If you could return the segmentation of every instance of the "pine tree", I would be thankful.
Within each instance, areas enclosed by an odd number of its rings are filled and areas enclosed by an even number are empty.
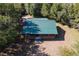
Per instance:
[[[49,16],[50,14],[51,18],[56,18],[57,14],[57,4],[52,4],[52,7],[51,5]]]
[[[41,12],[42,16],[45,16],[43,17],[48,16],[48,8],[47,4],[42,4]]]
[[[32,14],[33,16],[34,12],[34,8],[35,4],[31,3],[33,4],[29,4],[29,14]]]

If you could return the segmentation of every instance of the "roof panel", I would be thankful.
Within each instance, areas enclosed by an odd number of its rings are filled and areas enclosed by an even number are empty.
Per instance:
[[[44,18],[34,18],[32,19],[28,19],[24,22],[25,24],[23,27],[22,34],[28,34],[26,33],[33,34],[59,34],[57,33],[56,22],[53,20],[49,20],[46,18],[42,19]],[[40,20],[41,19],[43,20]],[[48,20],[45,20],[46,19]]]

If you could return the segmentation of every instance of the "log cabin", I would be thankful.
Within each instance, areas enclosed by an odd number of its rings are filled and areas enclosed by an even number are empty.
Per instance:
[[[47,18],[26,18],[28,19],[24,18],[23,19],[23,25],[22,29],[20,33],[25,36],[28,36],[30,38],[28,39],[33,39],[38,35],[44,39],[54,39],[57,34],[58,34],[56,25],[56,21],[54,20],[50,20]]]

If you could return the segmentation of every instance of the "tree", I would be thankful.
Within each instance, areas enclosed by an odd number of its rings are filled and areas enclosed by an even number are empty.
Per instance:
[[[4,14],[3,13],[0,13],[0,47],[2,47],[5,46],[6,44],[11,43],[15,41],[16,36],[18,35],[17,27],[18,28],[18,22],[17,21],[18,18],[17,17],[18,16],[18,13],[17,13],[17,16],[15,14],[16,14],[16,12],[14,8],[14,4],[4,4],[4,5],[3,4],[0,4],[0,6],[2,6],[2,7],[0,7],[1,10],[2,10],[2,12],[4,12]],[[3,6],[2,5],[3,5]],[[5,7],[6,6],[6,7]]]
[[[45,16],[43,17],[48,16],[48,8],[47,4],[42,4],[41,12],[42,16]]]
[[[29,10],[29,14],[34,15],[34,10],[35,4],[32,3],[31,5],[29,2],[28,6]]]
[[[51,18],[55,18],[56,20],[57,14],[57,4],[52,4],[51,8],[50,9],[50,13],[49,14]]]

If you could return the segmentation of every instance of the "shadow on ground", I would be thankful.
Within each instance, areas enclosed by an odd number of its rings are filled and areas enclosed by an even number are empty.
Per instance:
[[[60,41],[64,41],[65,39],[65,29],[64,31],[61,27],[57,26],[58,36],[57,34],[55,40]]]
[[[39,51],[39,45],[34,45],[36,44],[23,42],[17,41],[19,42],[13,43],[9,45],[4,49],[0,51],[0,56],[48,56],[48,54],[47,54],[43,52],[42,53],[40,49]]]

